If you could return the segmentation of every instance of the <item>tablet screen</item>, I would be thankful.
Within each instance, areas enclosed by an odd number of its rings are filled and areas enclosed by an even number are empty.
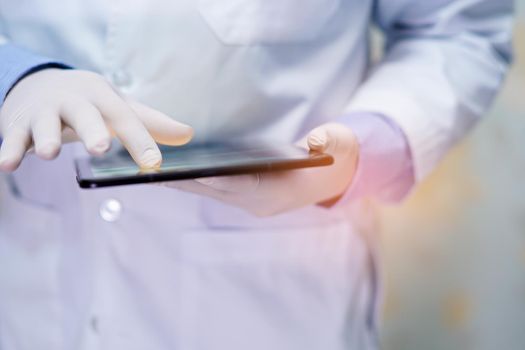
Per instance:
[[[233,175],[261,172],[289,170],[310,167],[326,166],[333,163],[333,158],[327,154],[314,152],[292,145],[267,144],[251,142],[250,144],[240,143],[191,143],[187,145],[175,147],[162,146],[163,161],[160,168],[146,171],[139,168],[125,149],[114,150],[102,157],[87,157],[76,160],[77,180],[81,188],[92,188],[165,181],[182,180],[210,176]]]
[[[189,144],[184,146],[174,147],[161,146],[163,161],[160,168],[150,171],[156,173],[193,172],[206,169],[233,168],[240,166],[246,167],[267,164],[272,164],[276,162],[288,162],[296,160],[302,160],[310,158],[308,151],[294,146],[274,146],[263,144],[252,145],[215,143],[195,144]],[[93,178],[123,177],[144,174],[139,168],[125,149],[118,151],[100,158],[89,158],[91,174]]]

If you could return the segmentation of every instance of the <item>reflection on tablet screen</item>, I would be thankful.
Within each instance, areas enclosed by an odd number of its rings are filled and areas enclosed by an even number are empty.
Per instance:
[[[281,159],[303,159],[308,151],[287,145],[278,147],[261,144],[252,145],[208,143],[206,144],[190,144],[178,147],[160,146],[163,157],[163,162],[160,169],[146,171],[155,173],[205,169],[211,167],[218,167],[255,164],[275,161]],[[99,158],[92,158],[90,162],[92,172],[95,177],[117,177],[140,174],[141,171],[126,150],[122,149],[115,153]]]

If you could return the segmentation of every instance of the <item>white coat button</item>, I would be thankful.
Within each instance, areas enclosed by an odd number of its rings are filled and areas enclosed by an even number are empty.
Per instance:
[[[114,85],[125,88],[125,87],[129,87],[132,83],[132,79],[130,74],[127,72],[123,70],[117,70],[111,74],[111,79]]]
[[[122,210],[122,206],[120,202],[118,200],[114,199],[106,199],[101,205],[99,211],[100,215],[102,219],[108,222],[114,222],[120,218]]]

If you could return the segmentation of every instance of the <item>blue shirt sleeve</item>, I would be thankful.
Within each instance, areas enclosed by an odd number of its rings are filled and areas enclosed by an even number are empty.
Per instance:
[[[351,200],[355,200],[365,197],[371,197],[386,203],[393,203],[401,201],[411,190],[415,182],[412,158],[409,146],[404,134],[397,124],[387,117],[374,113],[362,113],[354,112],[340,117],[337,121],[352,129],[358,140],[359,146],[359,155],[357,168],[350,186],[343,195],[337,198],[337,202],[328,204],[338,206]]]
[[[71,68],[71,67],[58,61],[32,52],[10,43],[0,45],[0,107],[5,99],[5,98],[10,90],[19,80],[28,75],[39,70],[47,68]]]

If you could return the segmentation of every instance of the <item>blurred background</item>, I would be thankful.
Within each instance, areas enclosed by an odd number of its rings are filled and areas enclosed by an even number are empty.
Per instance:
[[[437,170],[401,207],[387,208],[382,211],[383,235],[382,239],[383,269],[386,281],[386,297],[384,307],[383,345],[385,350],[450,350],[454,349],[499,350],[525,349],[525,0],[517,0],[518,14],[515,30],[516,60],[500,96],[485,121],[474,130],[465,141],[453,150]]]

